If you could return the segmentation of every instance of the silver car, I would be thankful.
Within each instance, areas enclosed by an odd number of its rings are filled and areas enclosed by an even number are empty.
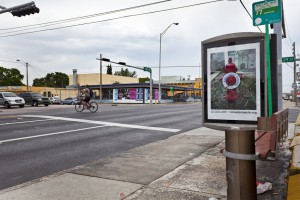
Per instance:
[[[49,97],[50,103],[53,104],[61,104],[61,101],[59,97]]]
[[[69,105],[73,105],[78,102],[77,99],[78,98],[72,97],[68,97],[70,98],[66,98],[66,99],[62,101],[63,106],[65,104]]]
[[[10,92],[0,92],[0,105],[1,105],[8,109],[9,108],[12,106],[19,106],[20,108],[24,107],[25,103],[25,100],[22,98],[18,96],[14,93]]]

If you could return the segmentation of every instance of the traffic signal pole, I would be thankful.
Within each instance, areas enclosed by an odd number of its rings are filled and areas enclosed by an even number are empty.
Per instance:
[[[102,103],[102,97],[103,99],[102,94],[102,54],[100,54],[100,82],[99,87],[100,85],[99,95],[100,103]]]
[[[153,92],[152,94],[153,90],[152,92],[153,89],[153,85],[152,76],[152,70],[150,70],[150,104],[152,104],[152,96]],[[151,68],[150,67],[150,69],[151,69]]]
[[[103,58],[101,57],[100,59],[96,58],[98,60],[112,63],[125,66],[141,70],[146,71],[150,73],[150,105],[152,105],[152,70],[150,67],[146,67],[140,68],[142,67],[137,67],[129,65],[125,64],[127,63],[121,62],[117,62],[111,61],[111,60],[107,58]]]

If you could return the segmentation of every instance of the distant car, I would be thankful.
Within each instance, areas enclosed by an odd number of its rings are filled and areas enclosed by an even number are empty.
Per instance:
[[[64,104],[73,105],[77,102],[77,98],[73,97],[68,97],[70,98],[66,98],[66,99],[62,101],[63,106]]]
[[[25,102],[25,104],[28,104],[32,106],[37,106],[41,104],[45,104],[43,105],[48,106],[50,103],[49,99],[48,98],[48,97],[43,96],[39,93],[25,92],[27,93],[20,93],[19,96],[23,98],[24,98]]]
[[[51,104],[61,104],[61,102],[60,98],[56,97],[50,97],[49,99]]]
[[[289,100],[289,96],[285,96],[284,95],[283,100]]]
[[[1,105],[8,109],[9,108],[12,106],[19,106],[20,108],[24,107],[25,103],[25,100],[22,98],[18,96],[14,93],[10,92],[0,92],[0,105]]]

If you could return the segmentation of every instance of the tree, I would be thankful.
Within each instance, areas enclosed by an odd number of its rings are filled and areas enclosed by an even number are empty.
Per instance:
[[[112,74],[112,67],[110,63],[107,67],[107,74],[113,75]]]
[[[54,73],[49,73],[45,76],[47,77],[39,78],[37,78],[33,80],[33,86],[37,86],[42,87],[46,86],[49,87],[63,87],[67,85],[69,85],[69,79],[68,75],[65,74],[60,72],[56,72]]]
[[[113,74],[115,75],[122,76],[132,77],[136,77],[137,75],[136,76],[136,71],[130,72],[127,67],[125,70],[122,68],[121,67],[121,71],[117,71]]]
[[[37,78],[33,80],[33,86],[41,86],[39,87],[43,86],[46,86],[45,78],[41,78],[39,79]]]
[[[139,83],[145,83],[147,80],[149,83],[150,79],[151,78],[145,77],[147,78],[139,78]]]
[[[25,77],[19,73],[21,72],[19,70],[14,68],[10,69],[4,68],[5,67],[0,67],[0,86],[20,86],[24,85],[21,80]]]

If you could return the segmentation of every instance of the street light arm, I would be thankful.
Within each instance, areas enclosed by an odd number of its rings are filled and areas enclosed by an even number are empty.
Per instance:
[[[173,23],[169,25],[160,35],[161,39],[163,36],[172,25],[179,25],[179,23]]]
[[[15,61],[20,62],[21,62],[26,65],[26,64],[29,65],[28,62],[23,61],[23,60],[18,59]]]

